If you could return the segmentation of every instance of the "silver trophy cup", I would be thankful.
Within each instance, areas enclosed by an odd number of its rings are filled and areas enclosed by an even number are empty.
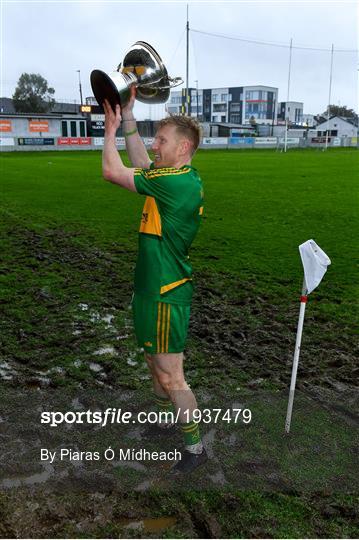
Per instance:
[[[93,70],[90,77],[92,89],[98,103],[101,107],[106,98],[114,111],[118,103],[121,107],[126,105],[130,98],[132,85],[137,88],[136,95],[136,99],[142,103],[151,104],[155,104],[164,103],[168,100],[171,88],[182,84],[183,80],[178,77],[173,79],[169,77],[166,69],[160,57],[153,47],[147,43],[142,41],[138,41],[129,49],[124,58],[122,64],[119,64],[117,71],[112,72],[108,75],[104,72],[100,70]]]

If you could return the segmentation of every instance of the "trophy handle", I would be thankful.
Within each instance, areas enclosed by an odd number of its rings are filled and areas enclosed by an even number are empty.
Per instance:
[[[182,84],[184,80],[180,77],[173,78],[169,77],[166,78],[168,79],[169,83],[168,85],[157,85],[156,83],[156,88],[161,90],[162,89],[173,88],[178,86]],[[146,87],[150,87],[155,85],[151,82],[152,83],[143,83],[139,85],[137,83],[137,86]]]

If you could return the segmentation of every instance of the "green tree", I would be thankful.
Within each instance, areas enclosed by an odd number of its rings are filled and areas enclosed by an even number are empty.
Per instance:
[[[48,86],[48,82],[39,74],[33,74],[23,73],[19,79],[14,93],[12,97],[15,110],[18,112],[34,112],[41,113],[49,111],[55,102],[52,96],[54,95],[55,91],[54,89]]]
[[[349,118],[357,120],[358,116],[353,109],[349,109],[347,106],[331,105],[329,106],[330,110],[330,116],[338,116],[346,118]],[[328,114],[328,106],[327,109],[320,116],[326,118]]]

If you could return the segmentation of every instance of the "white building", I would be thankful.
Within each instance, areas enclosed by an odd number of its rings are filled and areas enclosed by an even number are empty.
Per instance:
[[[303,120],[302,121],[303,115],[303,102],[289,101],[287,102],[280,102],[278,108],[278,120],[281,120],[283,123],[287,119],[289,123],[296,124],[302,124]]]
[[[337,116],[333,116],[328,120],[316,126],[317,136],[325,136],[328,129],[328,136],[339,137],[358,137],[358,126],[350,119]]]
[[[200,121],[207,122],[214,122],[240,124],[250,124],[254,122],[258,124],[270,124],[274,123],[277,117],[277,104],[278,88],[259,85],[255,86],[231,87],[204,89],[189,88],[189,110],[191,116],[198,117]],[[167,107],[168,114],[180,114],[185,112],[185,88],[180,91],[171,91],[170,98]]]
[[[302,121],[299,123],[305,127],[314,127],[316,124],[315,118],[313,114],[309,114],[303,113],[302,117]]]

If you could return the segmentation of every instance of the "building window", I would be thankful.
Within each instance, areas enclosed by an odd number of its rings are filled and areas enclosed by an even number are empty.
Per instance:
[[[77,132],[76,121],[71,121],[70,124],[71,137],[75,137],[77,136]]]
[[[213,102],[217,102],[218,100],[218,96],[219,98],[218,94],[213,94],[212,99]]]
[[[67,137],[68,135],[68,126],[67,121],[62,121],[62,135],[63,137]]]
[[[231,114],[230,118],[230,122],[235,123],[240,123],[240,115],[238,114]]]
[[[240,103],[233,103],[232,101],[231,108],[231,112],[240,112]]]
[[[86,136],[85,133],[85,123],[84,121],[80,121],[80,137],[84,137]]]
[[[222,102],[226,102],[227,100],[227,94],[221,94],[221,100]]]

